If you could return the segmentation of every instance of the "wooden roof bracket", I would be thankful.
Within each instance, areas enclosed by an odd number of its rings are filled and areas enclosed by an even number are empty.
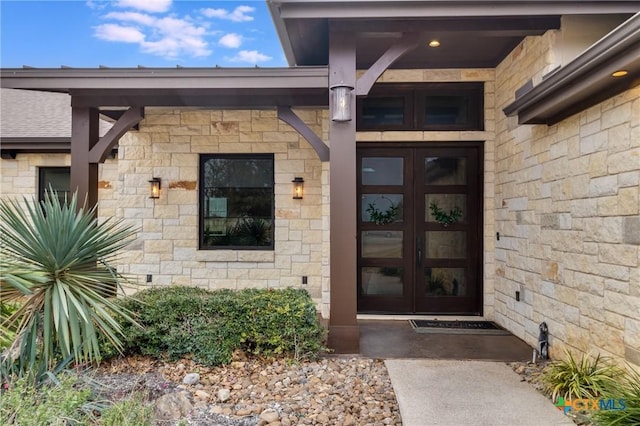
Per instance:
[[[369,92],[371,88],[380,76],[387,70],[389,66],[407,52],[413,49],[419,45],[421,39],[417,33],[404,33],[401,39],[387,50],[356,82],[356,96],[366,96]]]
[[[299,116],[292,111],[291,107],[285,106],[277,106],[277,112],[278,118],[291,126],[310,143],[318,155],[319,159],[323,162],[329,161],[330,154],[330,150],[323,140],[314,133],[307,124],[302,121]]]
[[[144,108],[134,106],[129,108],[100,139],[90,150],[89,155],[89,163],[103,163],[110,154],[113,148],[124,134],[139,123],[144,117]]]

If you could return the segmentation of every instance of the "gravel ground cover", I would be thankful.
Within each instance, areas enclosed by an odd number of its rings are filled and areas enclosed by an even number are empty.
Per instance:
[[[212,368],[199,365],[187,359],[176,362],[164,362],[138,356],[116,359],[104,364],[94,372],[94,380],[105,385],[100,388],[104,399],[115,400],[125,397],[133,391],[143,391],[156,405],[156,425],[282,425],[402,425],[400,414],[390,379],[383,361],[356,357],[325,357],[315,361],[296,362],[288,360],[247,359],[240,355],[230,365]],[[197,378],[194,384],[184,384],[185,379]]]

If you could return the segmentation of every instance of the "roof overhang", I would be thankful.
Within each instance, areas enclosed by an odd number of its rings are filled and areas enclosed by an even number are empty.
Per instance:
[[[50,69],[25,68],[24,69],[0,69],[0,86],[6,88],[69,93],[72,106],[87,107],[164,106],[224,108],[271,108],[279,106],[302,107],[328,107],[328,71],[326,67],[297,67],[292,68],[182,68],[76,69],[72,68]]]
[[[424,57],[421,63],[412,57],[404,64],[398,63],[398,68],[462,68],[492,66],[521,40],[528,35],[538,35],[549,29],[558,28],[557,20],[563,15],[631,14],[640,11],[640,0],[543,0],[533,1],[511,0],[353,0],[349,1],[329,0],[266,0],[287,60],[290,65],[325,65],[327,61],[329,26],[341,23],[361,39],[357,55],[385,47],[380,45],[382,37],[393,37],[392,31],[421,31],[426,35],[436,33],[443,38],[451,37],[449,45],[461,54],[460,58],[439,57],[421,52],[415,57]],[[480,50],[496,57],[484,63],[474,59]],[[359,59],[359,67],[366,68],[369,60]],[[380,34],[367,41],[367,34]]]
[[[507,116],[517,115],[520,124],[554,124],[565,118],[640,84],[640,13],[638,13],[601,39],[567,65],[544,77],[538,85],[525,92],[503,110]],[[625,69],[628,74],[622,77],[612,77],[613,72]]]

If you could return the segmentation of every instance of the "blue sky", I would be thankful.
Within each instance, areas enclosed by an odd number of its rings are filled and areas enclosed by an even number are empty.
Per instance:
[[[51,0],[0,0],[0,66],[4,68],[19,68],[24,65],[41,68],[57,68],[67,66],[80,68],[115,67],[174,67],[178,65],[186,67],[254,67],[274,67],[287,65],[269,13],[265,1],[156,0],[73,0],[69,1]]]

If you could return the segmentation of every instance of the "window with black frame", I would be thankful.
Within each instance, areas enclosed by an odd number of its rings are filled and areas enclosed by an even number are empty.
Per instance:
[[[462,83],[382,83],[374,85],[367,97],[357,98],[357,130],[416,130],[439,131],[462,130],[484,130],[483,102],[484,86],[482,82],[464,82]]]
[[[200,158],[200,201],[199,206],[200,228],[200,249],[257,249],[268,250],[273,249],[274,219],[274,158],[272,154],[202,154]]]
[[[53,190],[62,204],[71,197],[70,188],[70,167],[40,167],[38,171],[39,178],[38,193],[38,200],[42,201],[46,198],[46,194]]]

